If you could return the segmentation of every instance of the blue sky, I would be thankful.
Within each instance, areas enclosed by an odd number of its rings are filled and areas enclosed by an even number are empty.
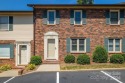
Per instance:
[[[76,1],[78,0],[34,0],[36,4],[37,3],[40,4],[38,3],[47,4],[76,4]],[[114,4],[122,2],[125,2],[125,0],[94,0],[95,4]]]
[[[36,4],[34,3],[39,4],[76,4],[77,0],[0,0],[0,11],[33,11],[33,9],[32,8],[27,6],[27,4],[33,3]],[[122,2],[125,2],[125,0],[95,0],[95,4],[114,4]]]

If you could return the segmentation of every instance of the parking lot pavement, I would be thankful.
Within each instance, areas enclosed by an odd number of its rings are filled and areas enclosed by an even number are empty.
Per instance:
[[[0,77],[0,83],[3,83],[12,77]]]
[[[117,70],[103,71],[99,70],[101,71],[84,71],[68,72],[69,71],[65,72],[38,72],[25,75],[16,77],[6,82],[5,81],[11,78],[0,78],[0,83],[125,83],[125,70]]]

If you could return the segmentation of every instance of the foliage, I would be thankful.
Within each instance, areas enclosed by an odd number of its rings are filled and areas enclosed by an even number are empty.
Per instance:
[[[35,64],[29,64],[26,68],[26,70],[34,70],[36,68]]]
[[[101,46],[97,46],[94,52],[93,53],[93,62],[102,63],[106,63],[108,59],[108,54],[105,48]]]
[[[66,63],[75,63],[75,56],[68,54],[70,55],[65,56],[64,61]]]
[[[125,60],[125,54],[122,54],[123,58],[124,56],[124,62]]]
[[[13,68],[9,65],[7,64],[0,67],[1,72],[2,71],[12,70],[11,69]]]
[[[40,65],[42,62],[42,60],[40,56],[33,56],[32,55],[30,64]]]
[[[77,0],[77,3],[80,4],[94,4],[94,0]]]
[[[77,64],[82,64],[82,65],[86,64],[90,64],[90,57],[89,56],[85,54],[82,54],[78,56],[77,60]]]
[[[113,63],[117,63],[121,64],[124,63],[124,57],[120,54],[113,54],[110,58],[110,62]]]

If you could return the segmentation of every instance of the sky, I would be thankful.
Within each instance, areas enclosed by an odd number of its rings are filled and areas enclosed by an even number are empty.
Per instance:
[[[35,3],[39,3],[38,4],[40,3],[45,4],[76,4],[77,0],[35,0]],[[125,0],[94,0],[95,4],[114,4],[122,2],[125,2]]]

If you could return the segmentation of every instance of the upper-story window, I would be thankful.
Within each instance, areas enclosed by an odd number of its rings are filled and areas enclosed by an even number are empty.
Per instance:
[[[54,25],[52,24],[56,24],[55,23],[56,11],[54,10],[48,10],[47,15],[48,20],[47,24]]]
[[[74,13],[74,24],[77,25],[82,25],[82,11],[80,10],[75,10]]]
[[[0,16],[0,30],[9,30],[9,17],[7,16]]]
[[[110,13],[110,24],[113,25],[119,25],[120,23],[120,21],[119,10],[111,10]]]

